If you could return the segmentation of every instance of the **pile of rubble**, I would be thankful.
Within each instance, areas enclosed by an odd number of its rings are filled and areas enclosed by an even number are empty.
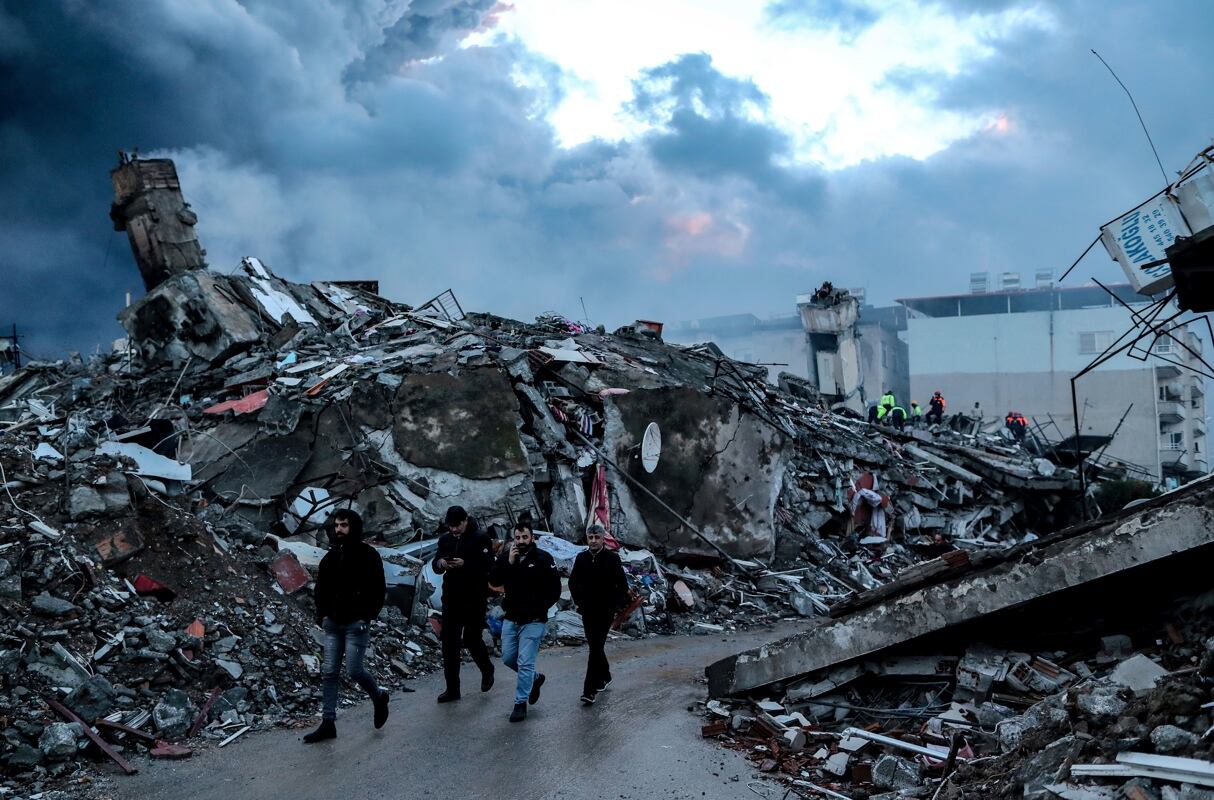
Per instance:
[[[269,567],[277,554],[269,547],[237,544],[222,534],[185,496],[163,497],[126,457],[76,451],[68,460],[14,445],[12,434],[0,438],[0,472],[4,483],[0,536],[0,681],[5,771],[26,791],[36,790],[44,779],[73,775],[76,757],[104,754],[129,772],[131,753],[149,751],[157,757],[184,757],[190,751],[174,742],[194,736],[223,743],[248,731],[292,722],[314,714],[319,702],[319,634],[310,600],[285,592]],[[399,608],[389,608],[380,621],[370,664],[388,685],[403,690],[405,678],[437,666],[437,641],[431,629],[412,626]]]
[[[957,564],[1029,542],[1071,521],[1075,475],[998,440],[972,436],[938,441],[928,431],[894,431],[829,411],[811,389],[791,378],[770,386],[763,368],[731,360],[710,344],[682,348],[661,341],[659,324],[641,322],[610,333],[550,314],[528,323],[464,311],[450,291],[416,307],[385,300],[370,282],[292,283],[250,257],[229,275],[206,269],[170,162],[134,160],[115,170],[115,223],[128,230],[149,292],[118,315],[128,334],[109,354],[32,365],[0,378],[0,547],[4,552],[0,658],[13,665],[0,680],[14,707],[100,685],[120,746],[130,748],[148,736],[131,732],[149,719],[157,737],[172,740],[182,727],[155,712],[169,695],[187,717],[215,698],[188,726],[224,738],[244,728],[313,713],[317,646],[306,589],[327,543],[323,523],[336,507],[358,509],[387,564],[390,602],[371,667],[402,677],[432,661],[439,578],[426,565],[439,521],[452,503],[465,506],[500,543],[520,514],[529,513],[558,559],[570,563],[587,524],[599,521],[621,547],[637,601],[621,624],[626,632],[729,630],[791,614],[814,617],[930,566],[944,549]],[[8,716],[3,762],[11,774],[54,759],[37,744],[59,711],[38,702]],[[580,640],[580,627],[566,597],[550,627],[556,640]]]
[[[777,775],[805,797],[898,798],[1028,797],[1073,800],[1209,800],[1214,797],[1214,628],[1210,620],[1209,557],[1214,548],[1214,486],[1204,480],[1112,518],[1080,525],[985,559],[964,562],[949,554],[893,584],[855,598],[821,627],[711,665],[703,734],[748,754],[760,771]]]

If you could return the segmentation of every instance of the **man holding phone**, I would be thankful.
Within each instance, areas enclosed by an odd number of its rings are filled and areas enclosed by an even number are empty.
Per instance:
[[[546,676],[536,672],[536,660],[548,617],[548,611],[560,598],[561,589],[560,576],[553,558],[549,553],[537,547],[530,520],[521,518],[514,528],[513,541],[508,549],[499,556],[490,573],[489,582],[493,588],[504,591],[503,605],[502,658],[504,665],[517,672],[515,703],[509,718],[512,723],[525,720],[528,703],[536,704]]]
[[[492,541],[461,506],[451,506],[446,512],[444,524],[448,531],[440,536],[432,564],[435,572],[443,576],[441,645],[446,685],[445,691],[438,696],[437,701],[443,703],[460,699],[460,671],[461,651],[465,646],[481,673],[481,692],[489,691],[494,681],[494,669],[482,638],[486,618],[488,573],[493,561]]]

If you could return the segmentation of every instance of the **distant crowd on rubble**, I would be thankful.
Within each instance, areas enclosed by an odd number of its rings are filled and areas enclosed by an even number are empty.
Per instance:
[[[948,402],[940,390],[936,390],[929,401],[927,413],[917,401],[911,401],[909,413],[898,401],[893,391],[888,389],[882,395],[877,403],[870,405],[868,411],[868,423],[876,425],[887,425],[903,431],[908,425],[913,428],[920,428],[943,424],[944,415]],[[1004,417],[1004,428],[1012,439],[1018,442],[1024,441],[1027,432],[1028,422],[1022,412],[1009,410]],[[965,416],[981,424],[984,416],[979,402],[975,402],[972,411]]]
[[[546,629],[549,609],[560,599],[561,581],[554,557],[539,547],[530,517],[519,517],[509,544],[495,542],[460,505],[448,508],[431,565],[443,577],[440,639],[446,689],[436,698],[439,704],[461,699],[460,667],[462,651],[466,649],[480,672],[480,692],[489,692],[495,683],[495,669],[482,637],[490,595],[501,594],[504,616],[501,633],[502,663],[517,674],[510,723],[525,720],[528,705],[538,703],[546,676],[536,668],[539,648]],[[381,728],[387,722],[389,697],[363,665],[370,638],[370,622],[378,617],[385,601],[385,576],[381,556],[363,540],[363,521],[356,511],[341,508],[330,519],[334,545],[320,562],[315,588],[316,624],[324,630],[324,653],[322,670],[322,720],[319,727],[302,738],[308,744],[335,738],[338,691],[343,662],[349,677],[372,699],[374,728]],[[569,579],[569,590],[583,620],[589,655],[580,703],[588,707],[613,683],[605,648],[608,633],[632,601],[621,559],[608,544],[618,546],[597,523],[585,532],[587,549],[577,555]]]

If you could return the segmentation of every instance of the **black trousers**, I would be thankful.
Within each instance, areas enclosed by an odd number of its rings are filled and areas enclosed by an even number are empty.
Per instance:
[[[444,611],[442,629],[440,638],[445,680],[447,690],[454,693],[460,693],[460,679],[461,649],[466,648],[482,674],[492,674],[494,669],[481,635],[485,625],[485,609],[472,609],[453,612]]]
[[[943,411],[938,412],[934,410],[929,410],[925,416],[926,422],[928,424],[933,424],[933,419],[936,425],[942,422]]]
[[[589,650],[587,669],[583,689],[584,693],[594,695],[607,682],[612,679],[608,660],[605,653],[605,643],[615,615],[608,613],[582,613],[582,619]]]

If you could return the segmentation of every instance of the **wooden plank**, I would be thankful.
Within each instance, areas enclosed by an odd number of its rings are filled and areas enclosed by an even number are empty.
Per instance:
[[[205,724],[214,702],[221,693],[221,689],[216,686],[212,691],[200,712],[191,726],[187,733],[187,738],[191,738],[197,734]]]
[[[52,698],[43,698],[48,706],[70,722],[74,722],[80,724],[87,738],[95,744],[128,775],[136,774],[139,770],[128,762],[118,753],[89,725],[68,708]]]

